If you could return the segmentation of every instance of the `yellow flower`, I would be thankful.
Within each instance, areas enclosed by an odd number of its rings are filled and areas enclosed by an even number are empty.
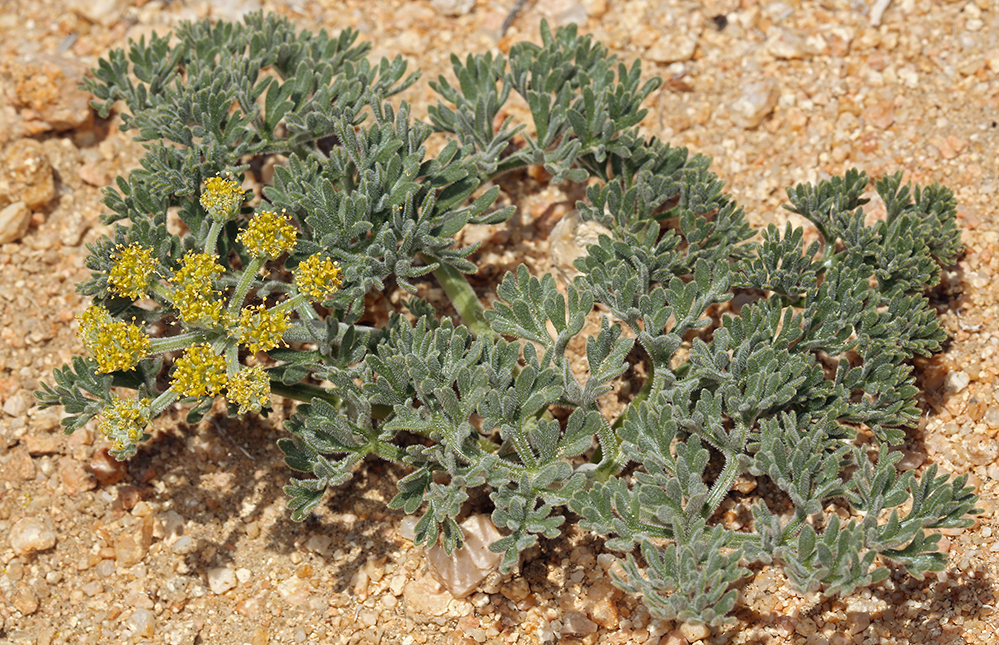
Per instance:
[[[244,368],[228,380],[226,399],[232,403],[239,405],[238,414],[244,414],[249,411],[257,414],[269,401],[268,397],[270,393],[269,379],[263,369],[259,366],[253,366]]]
[[[117,249],[119,257],[109,275],[109,282],[119,294],[134,300],[144,297],[149,283],[149,279],[155,268],[156,264],[152,257],[152,250],[134,243],[126,247],[119,245]]]
[[[223,177],[218,176],[207,179],[200,200],[201,204],[211,218],[221,221],[229,220],[238,214],[238,210],[244,200],[244,192],[240,184],[230,176]]]
[[[111,405],[105,408],[98,423],[98,430],[110,442],[112,447],[111,454],[119,459],[125,459],[135,453],[135,445],[143,436],[149,421],[149,408],[150,400],[145,398],[141,400],[126,399],[113,395]]]
[[[282,337],[289,324],[289,313],[281,311],[269,310],[262,304],[261,305],[246,307],[241,311],[239,323],[239,342],[247,347],[251,352],[266,351],[278,346],[282,341]]]
[[[222,390],[226,383],[226,366],[225,359],[213,351],[209,344],[195,344],[186,349],[184,355],[176,360],[171,388],[183,396],[201,396],[208,395],[214,397]]]
[[[218,323],[222,309],[221,294],[213,289],[214,276],[224,273],[224,269],[217,263],[215,255],[207,253],[197,253],[192,250],[187,252],[181,260],[181,268],[176,271],[170,282],[178,286],[173,295],[173,303],[183,320],[188,324]]]
[[[255,257],[267,257],[271,259],[275,259],[285,252],[291,252],[294,248],[297,236],[297,229],[291,224],[291,219],[283,214],[278,214],[271,211],[263,211],[254,215],[246,227],[237,237],[251,255]]]
[[[338,291],[342,284],[342,274],[338,263],[327,258],[321,258],[318,254],[311,256],[299,264],[295,272],[294,279],[299,292],[311,296],[313,300],[321,302],[331,297]]]
[[[79,325],[79,336],[89,353],[95,357],[100,372],[106,373],[131,370],[150,352],[151,340],[139,326],[115,319],[111,315],[102,305],[92,305],[78,317]]]

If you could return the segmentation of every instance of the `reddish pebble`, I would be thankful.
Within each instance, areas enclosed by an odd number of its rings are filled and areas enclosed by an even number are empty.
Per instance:
[[[116,484],[124,479],[128,473],[127,464],[124,462],[120,462],[110,455],[106,448],[95,452],[90,464],[90,468],[100,485],[104,486]]]

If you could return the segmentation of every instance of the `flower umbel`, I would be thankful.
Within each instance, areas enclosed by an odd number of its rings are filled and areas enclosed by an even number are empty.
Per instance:
[[[289,324],[289,314],[285,311],[269,310],[262,304],[245,308],[240,312],[239,326],[239,342],[247,347],[251,352],[266,351],[278,346],[282,341],[282,337]]]
[[[269,403],[270,386],[268,377],[260,366],[244,367],[228,380],[226,399],[232,403],[239,405],[238,414],[249,412],[259,413],[263,406]]]
[[[263,211],[254,215],[244,230],[237,236],[237,240],[242,243],[248,252],[255,257],[267,257],[274,260],[283,253],[293,251],[297,236],[297,230],[292,224],[290,218],[283,213],[279,214],[272,211]]]
[[[171,388],[183,396],[215,396],[226,386],[226,365],[224,357],[215,353],[209,344],[195,344],[186,349],[184,355],[176,360]]]
[[[332,261],[328,258],[321,258],[318,254],[311,256],[299,264],[295,272],[294,279],[299,292],[309,295],[314,301],[322,301],[331,297],[338,291],[342,284],[342,273],[338,262]]]
[[[132,370],[150,351],[151,341],[141,327],[114,319],[106,308],[99,305],[92,305],[79,316],[79,337],[97,362],[99,372],[107,373]]]
[[[174,293],[173,302],[184,322],[191,324],[215,323],[219,321],[222,305],[219,292],[214,290],[213,283],[215,275],[224,273],[224,269],[217,263],[215,254],[188,251],[181,260],[181,268],[177,270],[171,281],[177,288]]]
[[[110,273],[108,281],[120,295],[134,300],[144,297],[147,291],[150,277],[155,269],[156,263],[152,256],[152,249],[142,247],[138,244],[132,244],[126,247],[120,245],[117,247],[118,259]]]
[[[230,176],[216,176],[206,180],[204,189],[200,199],[201,204],[211,218],[220,221],[225,221],[231,219],[238,214],[238,210],[244,200],[244,192],[240,184]]]
[[[150,400],[146,398],[139,400],[127,399],[112,395],[112,404],[105,408],[98,424],[98,429],[101,434],[110,441],[112,448],[110,452],[116,459],[123,460],[135,454],[135,444],[143,438],[144,431],[149,421],[149,410]]]

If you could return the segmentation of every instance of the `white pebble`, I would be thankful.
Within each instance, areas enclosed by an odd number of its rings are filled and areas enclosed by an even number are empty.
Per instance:
[[[10,545],[16,555],[21,556],[48,549],[54,547],[56,540],[56,536],[53,530],[49,529],[41,520],[34,518],[22,518],[10,529],[9,538]]]
[[[144,608],[136,608],[127,621],[128,625],[138,637],[150,637],[154,636],[156,623],[154,614],[151,610]]]
[[[233,588],[237,585],[237,578],[236,573],[230,568],[224,566],[219,568],[212,568],[208,570],[207,574],[209,586],[213,593],[220,595]]]

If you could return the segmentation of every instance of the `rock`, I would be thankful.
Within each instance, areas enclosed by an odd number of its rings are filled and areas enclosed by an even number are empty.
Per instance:
[[[452,598],[451,594],[447,590],[436,578],[430,575],[425,575],[410,582],[404,587],[403,594],[405,600],[407,616],[416,622],[423,623],[430,621],[435,617],[443,616],[447,611],[448,605]]]
[[[679,630],[682,636],[689,642],[693,642],[706,639],[710,636],[711,630],[707,625],[701,624],[693,624],[684,622],[680,627]]]
[[[245,583],[249,581],[252,575],[251,571],[245,568],[240,568],[235,571],[235,574],[239,583]]]
[[[619,622],[619,613],[617,605],[617,601],[621,598],[622,594],[606,577],[596,581],[587,592],[586,611],[590,619],[602,627],[609,629],[617,629]]]
[[[464,536],[464,546],[449,556],[439,544],[428,550],[427,557],[431,569],[449,591],[457,598],[464,598],[475,590],[481,581],[497,568],[502,559],[502,553],[494,553],[489,550],[489,544],[503,537],[487,515],[474,515],[462,522],[461,526]]]
[[[475,0],[430,0],[430,6],[439,13],[450,16],[459,16],[467,14],[475,7]]]
[[[185,620],[183,621],[169,621],[165,629],[168,630],[165,634],[166,642],[170,645],[194,645],[198,640],[199,631],[194,620]]]
[[[81,62],[67,57],[39,54],[25,57],[12,64],[11,75],[14,82],[15,106],[19,110],[28,134],[36,134],[52,130],[59,131],[85,129],[93,123],[94,114],[89,104],[92,95],[79,87],[89,67]]]
[[[566,213],[552,229],[549,237],[551,261],[556,270],[567,284],[580,272],[574,268],[574,261],[588,254],[587,247],[598,243],[600,235],[611,235],[611,231],[605,226],[595,221],[583,221],[575,209]]]
[[[39,601],[37,596],[31,586],[32,585],[21,583],[13,594],[12,603],[16,609],[25,615],[30,615],[36,612],[39,606]]]
[[[293,576],[277,585],[277,589],[282,598],[289,604],[294,605],[301,605],[308,601],[312,592],[312,588],[308,579]]]
[[[28,403],[23,391],[19,390],[8,398],[4,404],[3,408],[3,412],[13,417],[23,417],[28,408]]]
[[[950,371],[946,378],[946,386],[949,392],[953,394],[957,394],[963,391],[970,383],[970,377],[965,371]]]
[[[36,211],[45,208],[55,196],[55,188],[52,168],[42,144],[34,139],[21,139],[8,146],[0,157],[0,167],[3,171],[0,175],[0,203],[5,204],[21,201],[31,210]]]
[[[129,533],[125,533],[118,536],[115,540],[114,545],[115,557],[118,563],[126,567],[130,567],[142,561],[147,553],[148,547],[144,542],[141,537],[138,538]]]
[[[330,546],[332,542],[332,538],[327,535],[321,535],[317,534],[310,537],[306,543],[305,548],[316,553],[322,557],[326,557]]]
[[[804,57],[804,41],[800,36],[785,29],[778,28],[774,28],[765,43],[766,51],[776,58],[781,59],[800,59]]]
[[[776,105],[779,97],[777,84],[771,79],[747,84],[743,89],[741,94],[730,106],[731,117],[736,124],[746,129],[756,128],[772,111]]]
[[[31,211],[23,201],[17,201],[0,210],[0,244],[4,244],[19,241],[27,232],[31,218]]]
[[[10,455],[5,466],[2,468],[2,478],[8,480],[15,481],[19,480],[26,481],[34,480],[37,471],[34,462],[25,446],[17,446],[10,451]]]
[[[197,549],[197,541],[190,536],[181,536],[174,541],[170,546],[170,551],[177,555],[186,555],[195,552]],[[165,543],[170,544],[169,540]]]
[[[168,544],[173,544],[184,534],[185,520],[177,511],[170,510],[157,515],[154,524],[153,536],[157,538],[162,539]]]
[[[27,434],[22,438],[22,442],[31,456],[37,456],[58,453],[61,443],[57,437],[50,435],[37,435]]]
[[[127,475],[128,471],[126,462],[121,462],[110,455],[108,449],[104,448],[95,452],[90,462],[89,467],[100,485],[105,486],[116,484],[124,479]]]
[[[209,587],[214,594],[220,595],[237,586],[237,580],[235,571],[228,567],[222,567],[220,568],[212,568],[208,570],[207,575]]]
[[[56,542],[55,532],[42,521],[36,518],[23,518],[15,523],[11,529],[8,537],[10,545],[16,555],[21,556],[52,548]]]
[[[90,22],[100,24],[106,27],[111,27],[118,21],[129,4],[124,0],[68,0],[67,8]]]
[[[670,63],[687,61],[691,59],[695,53],[697,42],[697,36],[691,33],[670,29],[656,41],[652,45],[645,53],[645,58],[660,63]]]
[[[586,635],[594,633],[598,630],[598,625],[587,618],[586,614],[578,611],[570,611],[564,613],[562,618],[563,622],[562,635],[572,634],[577,635]]]
[[[96,487],[96,481],[93,475],[84,468],[79,462],[72,458],[65,456],[59,459],[59,475],[66,494],[72,496],[77,495],[85,491],[91,490]]]
[[[126,625],[131,629],[136,636],[144,638],[152,637],[155,633],[156,622],[154,613],[149,609],[143,608],[139,608],[134,610],[130,617],[125,621]]]

